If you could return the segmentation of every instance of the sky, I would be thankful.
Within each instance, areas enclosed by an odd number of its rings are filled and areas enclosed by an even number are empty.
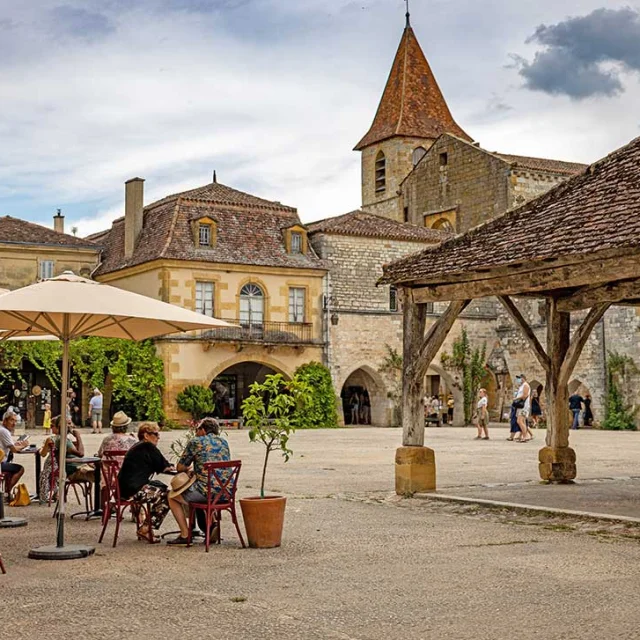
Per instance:
[[[145,203],[211,182],[214,169],[221,184],[297,207],[305,223],[356,209],[360,204],[360,155],[352,149],[371,124],[404,27],[405,0],[28,0],[0,0],[0,213],[51,226],[56,209],[63,209],[67,232],[74,226],[81,237],[106,228],[123,213],[124,181],[137,175],[145,179]],[[511,0],[410,0],[411,23],[458,124],[487,150],[591,163],[640,135],[640,3],[612,0],[540,0],[535,3],[515,3]]]

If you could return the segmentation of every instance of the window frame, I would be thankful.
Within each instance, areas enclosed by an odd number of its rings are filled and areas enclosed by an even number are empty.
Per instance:
[[[208,280],[195,280],[195,287],[194,304],[195,312],[210,317],[215,317],[215,282]],[[207,299],[209,292],[206,290],[210,288],[210,299]],[[211,314],[207,313],[208,307],[210,306]],[[206,305],[208,301],[211,305]]]
[[[38,265],[38,276],[39,280],[43,280],[48,279],[54,277],[55,269],[55,260],[39,260]],[[51,271],[49,276],[45,274],[45,265],[49,266],[48,267],[47,272]]]
[[[290,254],[303,254],[303,234],[298,231],[290,231]],[[298,245],[296,248],[296,244]]]
[[[374,169],[374,189],[376,194],[383,193],[386,191],[386,157],[383,151],[381,150],[376,154]]]
[[[306,321],[307,312],[306,293],[307,292],[305,287],[297,287],[289,287],[288,304],[288,322],[291,324],[304,324]],[[302,319],[295,319],[299,316],[297,314],[300,303],[301,303],[301,307]]]
[[[395,285],[389,285],[389,310],[392,312],[399,312],[398,290]]]
[[[212,224],[208,223],[198,223],[198,245],[201,247],[211,247],[213,244],[212,240],[213,238],[213,233]],[[203,242],[203,232],[206,232],[208,236],[207,242]]]

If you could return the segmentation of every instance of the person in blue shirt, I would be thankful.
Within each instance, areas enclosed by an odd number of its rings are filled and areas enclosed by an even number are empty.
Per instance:
[[[230,461],[230,452],[228,442],[219,435],[220,429],[217,421],[212,418],[204,418],[197,426],[194,438],[189,441],[177,465],[178,472],[187,473],[196,478],[193,484],[178,494],[172,491],[169,495],[169,505],[180,529],[180,535],[166,544],[177,546],[183,546],[187,544],[188,532],[188,525],[184,508],[190,502],[207,502],[207,486],[208,476],[204,467],[204,463]],[[200,527],[204,532],[204,526],[199,522]],[[217,489],[213,485],[212,490]]]

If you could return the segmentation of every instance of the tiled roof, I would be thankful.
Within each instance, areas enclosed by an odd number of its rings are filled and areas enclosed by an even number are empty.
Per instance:
[[[559,174],[574,175],[578,174],[584,171],[588,165],[579,163],[570,162],[541,158],[521,156],[494,152],[493,154],[505,160],[515,168],[521,168],[536,171],[541,171]]]
[[[218,263],[321,269],[326,267],[309,246],[308,254],[288,254],[285,249],[284,230],[300,223],[296,209],[249,195],[218,183],[214,183],[201,188],[170,196],[145,207],[143,229],[137,241],[133,255],[128,261],[124,257],[124,217],[116,220],[109,231],[92,235],[104,244],[103,260],[95,275],[100,275],[161,258]],[[190,221],[207,216],[217,221],[217,235],[215,247],[202,248],[195,246]]]
[[[309,224],[308,228],[309,234],[322,232],[329,234],[370,237],[419,242],[424,243],[438,243],[450,238],[453,234],[447,232],[420,227],[415,225],[402,223],[377,215],[360,210],[356,210],[349,213]]]
[[[584,257],[605,250],[640,247],[640,137],[592,165],[584,172],[553,188],[545,194],[521,207],[415,256],[393,262],[385,267],[382,282],[409,283],[419,280],[427,282],[440,282],[453,275],[480,269],[484,270],[516,264],[566,256]]]
[[[0,243],[14,243],[55,246],[59,247],[88,248],[99,250],[100,246],[89,240],[62,233],[59,233],[50,228],[44,226],[8,216],[0,217]]]
[[[394,136],[409,136],[435,139],[444,132],[449,132],[471,142],[470,137],[457,125],[451,114],[431,69],[411,27],[407,26],[404,31],[385,89],[372,124],[369,130],[356,146],[355,150],[360,150],[368,146]]]

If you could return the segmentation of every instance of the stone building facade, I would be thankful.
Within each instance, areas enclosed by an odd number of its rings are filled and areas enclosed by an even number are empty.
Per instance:
[[[176,395],[187,386],[194,384],[212,388],[216,397],[218,417],[234,421],[239,417],[241,401],[248,395],[250,383],[262,381],[268,373],[281,373],[290,379],[298,365],[323,360],[326,344],[323,307],[326,268],[309,243],[305,227],[301,224],[295,209],[241,192],[216,182],[184,193],[172,195],[147,206],[143,205],[143,180],[133,179],[127,183],[125,193],[125,216],[115,221],[109,230],[91,237],[104,246],[101,263],[94,276],[100,281],[228,321],[231,326],[170,336],[156,340],[157,349],[165,364],[164,410],[168,417],[183,421],[188,417],[177,408]]]

